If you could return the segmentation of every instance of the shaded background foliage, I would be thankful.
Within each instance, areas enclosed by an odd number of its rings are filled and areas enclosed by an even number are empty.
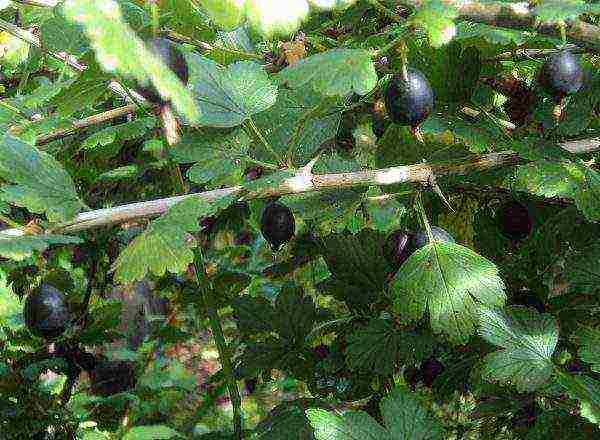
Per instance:
[[[68,0],[63,2],[0,2],[0,128],[0,439],[45,438],[141,438],[272,439],[597,438],[600,406],[598,313],[600,181],[597,169],[599,5],[581,0],[536,2],[522,21],[510,19],[510,3],[481,3],[478,17],[455,3],[380,0],[356,1]],[[384,105],[385,91],[406,65],[422,72],[435,94],[435,109],[415,130],[393,122]],[[401,165],[487,160],[512,150],[521,159],[503,167],[466,166],[463,175],[437,175],[435,182],[368,181],[371,185],[346,185],[362,171]],[[35,336],[24,326],[23,305],[45,282],[64,292],[74,318],[64,333],[49,342]],[[582,60],[583,88],[558,101],[540,86],[538,73],[546,58],[565,45]],[[135,202],[233,187],[216,198],[191,197],[156,212],[92,227],[81,224],[86,212]],[[275,200],[291,209],[295,220],[295,236],[276,253],[261,232],[264,209]],[[143,42],[157,33],[166,38],[185,56],[190,80],[184,85]],[[317,174],[346,173],[329,188],[308,192],[297,190],[309,172]],[[177,116],[181,139],[174,147],[166,142],[163,110],[167,103]],[[152,84],[164,99],[156,109],[130,95],[142,84]],[[428,229],[435,224],[452,236],[428,243]],[[525,219],[514,227],[505,224],[517,215]]]

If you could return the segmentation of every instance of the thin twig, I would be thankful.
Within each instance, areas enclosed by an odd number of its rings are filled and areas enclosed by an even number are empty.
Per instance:
[[[370,5],[375,9],[392,20],[396,22],[403,22],[404,20],[396,13],[392,10],[388,8],[378,0],[367,0]]]
[[[539,23],[533,2],[518,2],[512,3],[469,0],[447,0],[445,4],[456,7],[459,15],[458,19],[481,23],[499,27],[518,29],[532,29],[544,34],[560,37],[560,29],[553,23]],[[578,20],[569,20],[565,25],[565,31],[567,38],[581,45],[594,49],[600,48],[600,27]],[[414,8],[418,8],[425,4],[425,0],[397,0],[398,4]]]
[[[106,122],[135,112],[138,107],[134,104],[130,104],[125,106],[114,109],[79,120],[74,121],[69,128],[61,129],[39,136],[36,140],[36,145],[43,145],[53,141],[59,139],[75,134],[81,130],[88,127]]]
[[[63,52],[59,53],[46,50],[42,45],[38,37],[32,34],[32,33],[4,20],[0,20],[0,30],[3,30],[37,48],[44,53],[56,59],[64,62],[69,66],[79,72],[84,72],[88,67],[80,63],[79,63],[75,57],[67,53]],[[132,94],[139,103],[147,104],[147,100],[133,90],[125,90],[117,81],[112,81],[108,84],[108,88],[125,100],[129,100],[129,95]]]
[[[47,7],[51,8],[56,6],[59,4],[59,0],[12,0],[13,3],[17,3],[25,5],[41,7]]]
[[[524,61],[532,59],[546,58],[563,50],[566,49],[575,54],[581,54],[588,53],[589,49],[582,48],[572,45],[568,45],[562,49],[518,49],[514,51],[507,51],[483,60],[484,62],[501,61]]]

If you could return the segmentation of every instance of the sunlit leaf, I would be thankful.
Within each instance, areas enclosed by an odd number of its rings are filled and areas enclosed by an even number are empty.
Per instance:
[[[481,336],[489,342],[503,349],[489,354],[485,358],[484,376],[492,380],[514,384],[518,389],[526,391],[533,391],[548,381],[553,371],[552,356],[558,342],[558,326],[556,320],[549,314],[539,314],[535,309],[523,307],[510,307],[505,311],[495,308],[482,308],[480,314]]]
[[[427,309],[434,332],[447,334],[453,342],[466,342],[475,331],[479,307],[484,306],[503,306],[506,299],[503,282],[498,273],[498,268],[491,262],[467,248],[455,243],[434,242],[415,252],[402,266],[396,275],[390,287],[393,311],[404,320],[418,320]]]

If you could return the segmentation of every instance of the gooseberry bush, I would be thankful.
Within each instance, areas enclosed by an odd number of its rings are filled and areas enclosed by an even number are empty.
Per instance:
[[[539,0],[534,2],[425,0],[17,0],[0,2],[0,439],[249,439],[272,440],[523,439],[600,439],[600,176],[597,162],[600,149],[600,5],[590,0]]]

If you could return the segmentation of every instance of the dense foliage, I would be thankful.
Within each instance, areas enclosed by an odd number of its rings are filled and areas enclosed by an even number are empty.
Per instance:
[[[600,439],[600,174],[598,170],[600,122],[600,6],[591,0],[539,0],[527,3],[438,0],[18,0],[0,2],[0,439],[258,439],[262,440],[521,439]]]

